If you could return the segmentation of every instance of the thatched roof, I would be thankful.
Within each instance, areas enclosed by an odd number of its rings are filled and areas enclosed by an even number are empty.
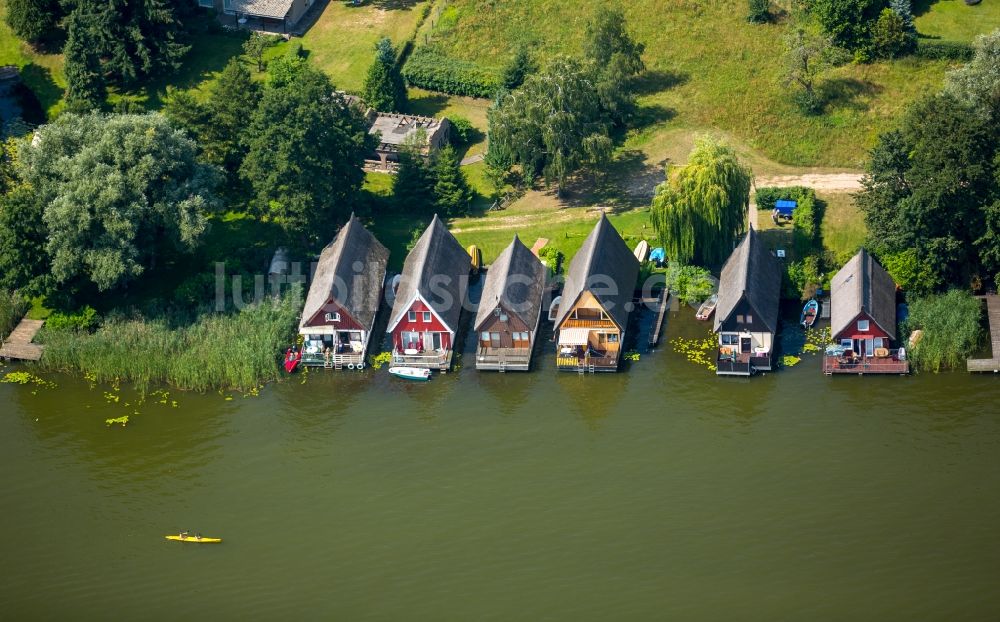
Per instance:
[[[764,245],[756,231],[751,228],[723,266],[718,289],[718,301],[715,315],[714,330],[718,331],[729,318],[741,299],[745,296],[756,312],[757,316],[772,333],[776,332],[779,313],[780,290],[782,279],[781,268],[777,260]]]
[[[304,323],[312,319],[325,305],[332,298],[358,322],[364,324],[367,330],[372,330],[371,326],[379,305],[389,252],[361,223],[353,214],[331,243],[321,252],[304,307],[300,328],[305,329]]]
[[[891,339],[896,340],[896,309],[895,296],[896,284],[883,267],[862,248],[834,277],[831,284],[831,335],[841,333],[864,310]]]
[[[631,303],[640,267],[637,259],[616,230],[603,214],[573,259],[567,272],[558,313],[556,326],[561,324],[583,292],[590,290],[621,330],[625,330],[631,307]]]
[[[395,300],[389,325],[391,331],[406,312],[414,296],[418,295],[427,303],[451,331],[457,331],[471,267],[471,258],[436,215],[406,259]]]
[[[517,316],[529,327],[536,326],[541,308],[546,272],[539,259],[515,236],[510,245],[502,252],[488,269],[475,322],[476,331],[488,319],[498,304],[502,304],[506,310]]]

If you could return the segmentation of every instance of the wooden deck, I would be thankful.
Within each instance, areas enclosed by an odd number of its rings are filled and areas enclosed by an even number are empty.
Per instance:
[[[1000,296],[995,295],[990,295],[984,296],[987,304],[987,311],[991,340],[991,359],[971,359],[967,360],[967,369],[971,372],[985,372],[1000,373]]]
[[[670,297],[669,288],[664,288],[660,295],[657,304],[657,314],[652,328],[649,335],[648,346],[653,348],[658,343],[660,334],[668,307]]]
[[[825,375],[842,374],[854,374],[858,375],[873,374],[890,374],[905,375],[909,373],[909,361],[901,361],[894,357],[880,358],[869,357],[857,359],[849,362],[835,356],[823,356],[823,371]]]
[[[44,324],[44,320],[35,320],[23,319],[0,347],[0,359],[35,361],[40,360],[43,350],[43,346],[31,342]]]

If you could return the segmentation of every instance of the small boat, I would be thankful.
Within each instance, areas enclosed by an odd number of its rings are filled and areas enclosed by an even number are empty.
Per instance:
[[[649,254],[650,249],[647,241],[643,240],[638,243],[638,244],[634,250],[634,254],[637,259],[640,263],[645,263]]]
[[[554,322],[557,318],[558,314],[559,306],[561,302],[561,296],[556,296],[552,301],[549,308],[548,315],[548,320]]]
[[[718,302],[718,294],[713,294],[701,304],[696,313],[696,319],[705,321],[709,319],[714,312]]]
[[[473,275],[478,275],[482,267],[482,254],[476,245],[470,245],[467,250],[471,260],[471,270]]]
[[[803,308],[800,319],[801,325],[805,328],[811,328],[817,319],[819,314],[819,303],[814,299],[810,299]]]
[[[173,541],[200,543],[221,543],[223,539],[219,538],[204,537],[199,535],[193,535],[185,533],[182,533],[177,535],[169,535],[165,536],[165,539]]]
[[[431,376],[431,371],[428,369],[409,367],[389,367],[389,373],[397,377],[410,380],[425,381],[429,380]]]
[[[292,374],[298,366],[301,360],[301,352],[289,350],[285,356],[284,363],[284,367],[287,373]]]
[[[651,252],[649,256],[649,260],[655,263],[659,266],[663,264],[666,261],[664,248],[660,247],[655,247]]]

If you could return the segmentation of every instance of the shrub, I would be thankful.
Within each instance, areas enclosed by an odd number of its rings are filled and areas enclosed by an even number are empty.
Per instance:
[[[765,23],[770,21],[769,4],[769,0],[748,0],[748,11],[747,20],[752,23]]]
[[[717,284],[709,271],[697,266],[683,266],[672,262],[664,274],[664,286],[670,289],[675,296],[682,302],[692,305],[699,304],[715,292]]]
[[[982,330],[980,325],[981,303],[968,292],[954,289],[944,294],[927,296],[913,300],[909,306],[909,316],[905,324],[907,332],[917,329],[923,330],[922,338],[908,355],[917,369],[936,372],[944,368],[956,368],[963,364],[966,359],[981,344]]]
[[[954,60],[967,61],[972,59],[973,55],[973,49],[971,45],[965,43],[949,41],[920,40],[915,53],[917,57],[933,60]]]
[[[564,254],[553,246],[546,246],[539,250],[538,255],[542,262],[544,264],[555,274],[560,273],[564,258]]]
[[[501,84],[501,79],[497,72],[472,62],[456,60],[439,53],[426,45],[415,50],[409,57],[403,69],[403,75],[407,82],[412,86],[455,95],[490,98],[495,95]]]
[[[880,14],[872,30],[873,48],[876,55],[882,58],[897,58],[913,51],[916,38],[908,31],[903,17],[890,8],[884,8]]]
[[[458,116],[448,116],[451,123],[451,141],[456,147],[468,144],[472,141],[473,136],[477,131],[471,122],[466,118]]]
[[[86,331],[90,331],[96,328],[100,320],[96,310],[89,306],[86,306],[74,312],[54,312],[46,319],[46,327],[53,330]]]

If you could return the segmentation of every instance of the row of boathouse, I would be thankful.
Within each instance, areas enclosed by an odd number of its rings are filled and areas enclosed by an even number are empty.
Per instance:
[[[463,310],[474,312],[476,367],[481,370],[528,371],[543,318],[553,321],[557,368],[564,371],[611,372],[619,369],[641,263],[603,213],[568,266],[558,297],[548,267],[515,236],[485,273],[478,307],[467,306],[470,275],[478,265],[436,215],[406,257],[401,275],[386,280],[389,252],[353,215],[319,257],[300,321],[303,365],[363,369],[372,343],[383,298],[392,302],[386,325],[393,365],[432,370],[448,370],[452,364]],[[717,338],[717,374],[746,376],[775,368],[782,269],[777,258],[752,228],[736,247],[722,268],[713,328]],[[824,373],[908,373],[904,354],[896,346],[896,286],[883,268],[862,248],[833,278],[831,290],[831,344],[824,356]]]

